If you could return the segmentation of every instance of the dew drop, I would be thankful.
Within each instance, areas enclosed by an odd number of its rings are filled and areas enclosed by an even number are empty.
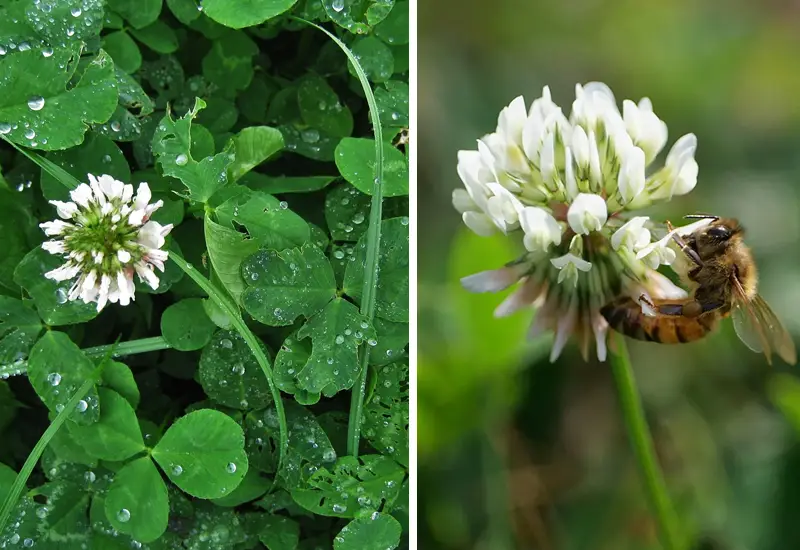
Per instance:
[[[115,132],[119,132],[121,128],[120,122],[116,121],[111,121],[110,126],[111,130]],[[176,158],[176,163],[178,163],[177,159]],[[185,164],[185,163],[186,162],[182,163]]]
[[[331,6],[334,11],[338,13],[343,11],[344,7],[344,0],[333,0]]]
[[[232,349],[233,345],[230,339],[223,339],[220,341],[220,345],[224,348],[228,349]]]
[[[21,42],[18,47],[19,51],[22,52],[30,50],[31,48],[30,44],[27,42]]]
[[[315,143],[319,141],[320,137],[319,131],[313,128],[309,128],[301,131],[301,137],[304,142],[309,143]]]
[[[348,508],[344,505],[338,504],[334,504],[332,507],[333,512],[338,513],[344,513],[347,509]]]
[[[50,47],[46,47],[42,49],[42,53],[43,57],[48,58],[52,56],[54,52],[54,50]]]
[[[1,45],[0,46],[0,56],[5,55],[7,52],[6,48]]]
[[[182,154],[177,155],[176,159],[175,160],[176,165],[181,166],[186,165],[188,161],[188,158],[186,154],[180,153]]]
[[[352,222],[357,225],[362,223],[363,222],[365,218],[364,214],[359,212],[354,215],[353,218]]]
[[[27,548],[30,548],[34,546],[35,542],[34,540],[30,538],[27,538],[23,540],[23,546]]]
[[[288,202],[284,201],[282,201],[279,203],[279,207],[284,210],[288,208]]]
[[[336,250],[333,252],[333,256],[337,259],[343,259],[345,255],[343,251],[341,250]]]
[[[341,335],[337,335],[335,339],[335,343],[338,344],[342,344],[344,341],[344,337]]]
[[[16,533],[10,537],[9,542],[11,542],[11,544],[16,544],[19,542],[20,538],[19,534]]]
[[[174,465],[172,469],[172,474],[175,476],[180,476],[183,472],[183,468],[179,465]]]
[[[367,329],[369,325],[366,321],[362,321],[360,324],[360,327],[363,329]]]
[[[409,218],[405,216],[401,217],[401,224],[405,226],[407,226],[409,223]]]
[[[232,372],[235,374],[242,375],[245,373],[245,369],[244,365],[240,362],[235,364],[232,368]]]
[[[48,512],[48,511],[47,507],[43,506],[36,510],[36,515],[38,518],[43,519],[47,516]]]
[[[59,373],[50,373],[47,378],[49,383],[53,386],[57,386],[61,383],[62,377]]]
[[[377,341],[374,339],[368,339],[367,342],[369,346],[373,346],[373,347],[377,345]]]
[[[32,139],[34,138],[36,134],[34,130],[30,128],[24,131],[24,136],[28,139]]]
[[[75,7],[72,8],[70,12],[73,17],[79,17],[82,13],[82,11],[80,7],[75,6]]]
[[[81,413],[85,412],[88,408],[88,404],[85,400],[81,400],[76,404],[75,409],[77,412]]]
[[[235,473],[237,469],[236,464],[232,462],[230,463],[228,463],[226,467],[226,471],[229,473]]]
[[[89,470],[84,475],[85,482],[92,483],[96,480],[96,475],[93,471]]]
[[[5,134],[3,135],[10,133],[11,129],[11,125],[7,123],[0,123],[0,134]]]
[[[131,516],[130,511],[124,508],[120,509],[122,510],[119,510],[116,516],[118,521],[125,523],[129,521]]]

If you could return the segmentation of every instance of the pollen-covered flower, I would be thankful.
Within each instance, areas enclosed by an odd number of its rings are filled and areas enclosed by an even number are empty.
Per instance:
[[[607,324],[598,311],[605,303],[625,292],[637,300],[642,294],[654,298],[680,298],[686,293],[654,270],[662,264],[671,264],[677,256],[671,233],[651,244],[652,233],[663,234],[663,226],[633,213],[640,208],[690,192],[697,183],[698,165],[694,158],[697,142],[693,133],[677,139],[661,168],[653,168],[653,161],[668,141],[667,126],[654,112],[649,98],[635,103],[625,99],[621,113],[610,89],[600,82],[576,86],[576,97],[568,118],[552,100],[547,86],[527,110],[522,96],[501,111],[496,131],[478,140],[477,150],[458,152],[458,173],[465,188],[453,191],[453,203],[467,226],[484,237],[498,231],[520,239],[528,253],[503,268],[467,277],[461,282],[472,292],[496,292],[519,282],[520,286],[494,313],[500,317],[531,305],[538,310],[531,334],[550,329],[557,333],[550,360],[558,358],[569,336],[577,332],[585,358],[593,334],[599,359],[605,360]],[[674,230],[685,235],[706,220]]]
[[[48,278],[57,281],[76,279],[68,292],[68,300],[80,299],[85,303],[96,302],[98,312],[109,302],[127,305],[135,299],[133,273],[155,290],[160,283],[155,268],[163,272],[168,253],[160,248],[165,244],[165,238],[172,228],[171,224],[163,226],[149,218],[164,203],[160,200],[150,204],[151,194],[148,183],[140,183],[135,195],[132,185],[123,183],[106,174],[97,177],[88,174],[89,184],[81,184],[70,193],[71,202],[51,201],[61,219],[40,224],[46,235],[56,238],[42,244],[42,248],[52,254],[65,256],[66,263],[44,275]]]

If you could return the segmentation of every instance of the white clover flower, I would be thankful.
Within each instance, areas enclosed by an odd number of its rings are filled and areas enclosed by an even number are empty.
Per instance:
[[[77,278],[68,292],[68,300],[80,299],[85,303],[96,302],[98,313],[110,302],[126,305],[135,299],[134,272],[154,290],[160,285],[154,267],[163,272],[168,253],[162,250],[166,235],[172,230],[172,224],[164,226],[148,218],[164,203],[160,200],[149,205],[152,196],[147,183],[140,183],[135,198],[132,185],[125,184],[105,174],[97,178],[89,173],[89,184],[81,184],[69,194],[73,202],[49,201],[56,207],[58,215],[68,222],[56,220],[40,224],[46,235],[60,238],[42,243],[42,248],[50,253],[67,257],[65,264],[45,274],[47,278],[60,282]]]
[[[519,288],[495,310],[500,317],[527,306],[539,309],[530,334],[549,329],[557,332],[551,360],[557,358],[571,334],[577,332],[585,357],[592,334],[600,360],[605,359],[607,324],[598,310],[621,293],[659,298],[677,295],[684,291],[653,270],[661,265],[673,263],[679,256],[671,234],[651,244],[652,233],[663,235],[663,226],[633,212],[648,205],[690,192],[697,183],[698,165],[694,158],[698,140],[690,133],[675,141],[662,168],[653,168],[653,161],[667,143],[667,126],[654,112],[651,100],[623,101],[621,113],[611,90],[604,83],[577,84],[569,117],[553,102],[547,86],[526,111],[524,99],[518,96],[500,113],[495,131],[479,139],[475,150],[458,152],[458,173],[465,187],[453,192],[453,204],[470,230],[484,236],[500,231],[512,237],[518,236],[528,253],[501,269],[482,273],[463,279],[464,286],[472,292],[495,292],[519,282]],[[684,234],[696,223],[674,231]]]

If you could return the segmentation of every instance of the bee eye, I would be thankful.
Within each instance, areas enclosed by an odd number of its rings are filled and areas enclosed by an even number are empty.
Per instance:
[[[730,229],[724,226],[714,226],[709,229],[708,234],[711,237],[718,240],[726,240],[731,237],[732,233]]]

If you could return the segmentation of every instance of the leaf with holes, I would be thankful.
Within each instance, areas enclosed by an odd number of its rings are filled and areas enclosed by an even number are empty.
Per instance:
[[[406,475],[404,468],[389,458],[379,455],[363,455],[356,458],[349,456],[339,458],[334,466],[327,468],[320,468],[307,478],[307,488],[299,488],[291,491],[293,500],[307,510],[320,515],[347,518],[356,517],[360,512],[378,510],[385,506],[384,510],[390,510],[400,492],[401,486]]]
[[[312,352],[305,366],[298,370],[296,381],[298,387],[312,393],[321,393],[329,397],[342,390],[351,388],[360,369],[358,358],[358,347],[363,341],[372,346],[376,344],[374,328],[353,304],[341,298],[337,298],[328,304],[321,312],[310,319],[297,333],[298,339],[310,338],[312,342]]]

